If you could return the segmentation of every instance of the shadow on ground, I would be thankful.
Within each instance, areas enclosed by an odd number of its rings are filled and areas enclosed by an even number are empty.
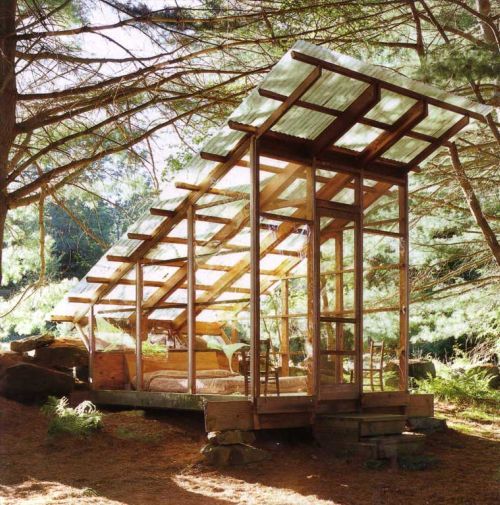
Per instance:
[[[397,504],[414,505],[427,504],[494,505],[500,500],[499,443],[492,440],[450,430],[446,433],[432,435],[427,442],[427,453],[438,459],[435,467],[422,471],[409,471],[387,468],[376,470],[366,468],[363,461],[334,458],[315,444],[307,431],[291,431],[260,436],[258,443],[273,455],[270,461],[246,467],[215,469],[204,465],[198,452],[204,442],[203,419],[199,413],[173,412],[152,412],[145,416],[115,412],[106,415],[104,430],[84,440],[66,436],[51,440],[46,437],[47,423],[36,407],[27,407],[0,398],[0,493],[6,504],[36,503],[121,504],[129,505],[190,504],[216,505],[233,503],[319,505]]]

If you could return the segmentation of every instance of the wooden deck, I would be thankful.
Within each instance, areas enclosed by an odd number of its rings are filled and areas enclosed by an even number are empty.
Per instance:
[[[339,400],[317,403],[314,397],[308,396],[270,397],[262,398],[255,404],[243,396],[223,395],[200,395],[184,393],[153,392],[124,390],[101,390],[91,392],[91,400],[98,405],[109,405],[131,407],[197,411],[204,413],[206,431],[220,431],[233,429],[250,430],[290,428],[312,426],[317,415],[340,413],[358,415],[360,411],[384,414],[398,414],[417,417],[433,415],[433,395],[409,395],[403,392],[385,393],[369,393],[362,396],[361,402]]]

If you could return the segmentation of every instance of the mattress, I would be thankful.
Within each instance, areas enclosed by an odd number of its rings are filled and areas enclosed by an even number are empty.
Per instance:
[[[245,394],[245,382],[243,376],[226,370],[206,370],[197,372],[196,385],[196,392],[199,394]],[[188,386],[188,382],[187,373],[183,371],[165,370],[154,371],[156,372],[145,373],[143,379],[143,388],[150,391],[163,392],[186,393]],[[279,383],[280,387],[280,393],[295,393],[307,391],[307,376],[292,376],[290,377],[280,377]],[[273,383],[268,383],[268,394],[276,394],[276,385]]]

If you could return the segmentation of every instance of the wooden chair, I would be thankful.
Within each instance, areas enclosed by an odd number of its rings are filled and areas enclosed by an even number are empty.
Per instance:
[[[271,363],[271,339],[261,340],[261,345],[259,377],[260,384],[264,384],[264,396],[267,396],[268,392],[268,384],[272,383],[276,384],[276,390],[277,396],[280,396],[279,373],[279,368],[275,366]],[[245,395],[249,396],[250,368],[250,354],[243,350],[241,352],[240,371],[244,377],[245,385]]]
[[[363,361],[363,385],[365,385],[365,378],[368,378],[371,389],[371,391],[375,391],[375,377],[378,379],[380,390],[384,392],[383,376],[385,345],[383,341],[379,343],[374,341],[374,340],[370,338],[369,357],[367,367]]]

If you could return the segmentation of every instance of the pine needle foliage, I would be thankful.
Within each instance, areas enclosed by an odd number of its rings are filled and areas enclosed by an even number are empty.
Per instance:
[[[41,408],[41,412],[49,418],[48,434],[52,436],[65,433],[80,437],[87,436],[102,428],[102,414],[91,401],[84,401],[74,408],[70,407],[67,397],[58,398],[51,395],[47,401]]]

